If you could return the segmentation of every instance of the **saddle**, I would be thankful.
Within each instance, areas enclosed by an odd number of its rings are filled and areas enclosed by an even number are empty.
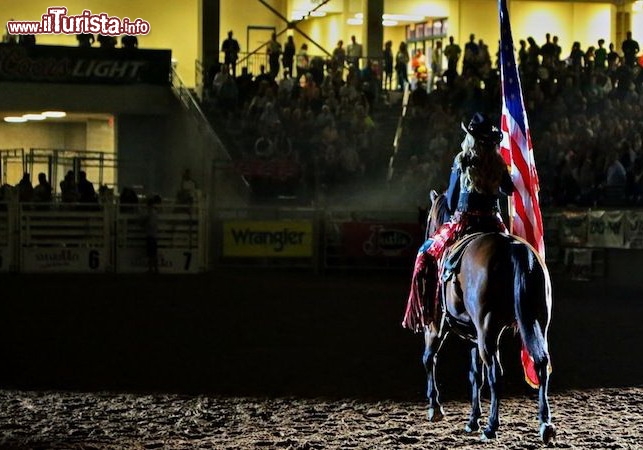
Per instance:
[[[442,267],[440,281],[443,284],[450,280],[459,270],[463,255],[469,243],[473,241],[476,238],[484,234],[483,232],[474,232],[476,233],[467,234],[454,243],[445,253],[441,266]]]
[[[459,271],[464,252],[470,243],[475,239],[486,233],[480,232],[475,232],[470,234],[466,234],[454,243],[445,253],[439,266],[438,291],[440,307],[442,311],[439,330],[439,335],[443,335],[446,323],[457,334],[461,337],[468,340],[475,340],[475,332],[450,314],[446,306],[446,283],[456,275]]]

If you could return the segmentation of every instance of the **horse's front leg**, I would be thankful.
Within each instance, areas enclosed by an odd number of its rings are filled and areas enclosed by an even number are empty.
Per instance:
[[[436,326],[432,323],[424,328],[425,348],[423,355],[423,362],[427,377],[427,397],[429,402],[428,409],[428,417],[429,421],[436,422],[441,420],[444,416],[443,410],[438,399],[439,393],[436,385],[435,374],[435,367],[437,359],[437,355],[441,345],[446,335],[439,336]]]
[[[465,427],[465,431],[469,433],[480,430],[479,420],[481,416],[480,399],[481,389],[484,382],[482,368],[482,362],[479,356],[478,345],[473,345],[471,351],[471,355],[469,375],[469,379],[471,387],[471,403],[472,407],[469,419]]]
[[[548,398],[549,366],[549,357],[545,356],[541,361],[536,362],[537,375],[540,383],[539,390],[539,414],[540,428],[539,432],[543,443],[548,444],[555,441],[556,433],[555,426],[551,423],[550,408]]]

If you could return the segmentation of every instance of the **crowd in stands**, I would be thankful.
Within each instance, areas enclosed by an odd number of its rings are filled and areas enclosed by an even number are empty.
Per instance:
[[[239,48],[228,40],[223,42],[224,62],[213,77],[205,98],[206,107],[214,126],[235,158],[237,170],[246,177],[257,196],[270,197],[278,196],[311,199],[320,194],[327,196],[345,193],[384,168],[384,159],[391,155],[389,150],[384,154],[377,151],[381,146],[374,145],[376,130],[373,114],[380,91],[381,78],[372,62],[359,59],[355,37],[345,51],[341,40],[330,58],[308,57],[306,43],[296,53],[294,40],[290,36],[283,50],[275,35],[268,44],[268,67],[262,65],[258,74],[250,74],[245,66],[236,78],[231,66],[238,56],[228,50]],[[298,76],[291,76],[293,65]]]
[[[257,75],[244,70],[235,78],[230,65],[224,63],[212,81],[206,102],[218,132],[228,137],[227,145],[238,148],[237,167],[258,191],[268,196],[300,189],[350,195],[350,187],[374,176],[383,185],[392,142],[379,142],[373,115],[386,92],[411,87],[410,101],[386,196],[394,204],[415,203],[425,206],[430,188],[444,189],[454,154],[458,151],[462,135],[460,124],[476,111],[485,111],[499,120],[501,91],[497,52],[494,59],[487,44],[471,34],[463,49],[450,37],[447,45],[435,45],[428,63],[420,50],[411,54],[403,41],[395,53],[391,41],[385,44],[380,62],[359,60],[354,36],[347,52],[340,40],[329,58],[308,57],[304,43],[298,53],[293,53],[294,42],[289,38],[290,53],[286,58],[275,35],[269,45],[269,73],[263,67]],[[541,47],[532,36],[519,41],[518,62],[541,188],[540,196],[543,206],[643,205],[643,164],[641,143],[643,132],[643,71],[638,59],[639,46],[629,33],[617,52],[613,43],[606,48],[603,38],[583,51],[579,42],[573,44],[568,55],[558,44],[558,38],[547,33]],[[291,77],[292,55],[295,61],[297,76]],[[384,113],[398,116],[400,109],[390,110]],[[237,56],[224,60],[232,65]],[[224,42],[224,48],[239,48]],[[282,55],[282,67],[275,55]],[[446,71],[442,67],[442,56],[446,61]]]
[[[583,51],[580,43],[574,42],[567,57],[555,39],[548,34],[540,47],[533,37],[519,41],[518,62],[540,184],[540,196],[542,205],[556,207],[605,205],[614,206],[643,205],[643,69],[637,56],[639,48],[629,32],[618,53],[612,44],[605,50],[603,38]],[[500,120],[500,80],[497,57],[494,66],[484,43],[472,35],[463,55],[462,72],[458,73],[450,60],[448,70],[428,89],[420,83],[412,93],[402,141],[396,160],[397,171],[396,186],[420,205],[426,204],[428,188],[445,187],[453,157],[458,150],[462,135],[459,124],[476,111],[486,111]]]

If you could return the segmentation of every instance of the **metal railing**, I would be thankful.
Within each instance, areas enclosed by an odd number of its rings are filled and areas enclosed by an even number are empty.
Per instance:
[[[122,204],[117,201],[97,203],[61,203],[57,202],[21,203],[15,199],[0,203],[0,272],[13,271],[44,273],[51,272],[97,273],[114,272],[123,273],[146,272],[148,267],[146,219],[149,211],[148,206],[140,204]],[[159,269],[161,273],[195,273],[205,271],[208,265],[208,225],[207,208],[198,195],[194,204],[188,205],[165,201],[155,207],[157,211],[157,228],[155,238],[158,248]]]

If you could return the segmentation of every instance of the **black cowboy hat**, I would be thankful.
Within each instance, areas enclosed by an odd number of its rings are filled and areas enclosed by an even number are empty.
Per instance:
[[[468,125],[466,127],[462,122],[462,128],[476,140],[488,143],[499,144],[502,139],[502,134],[496,126],[482,113],[476,112],[471,119]]]

